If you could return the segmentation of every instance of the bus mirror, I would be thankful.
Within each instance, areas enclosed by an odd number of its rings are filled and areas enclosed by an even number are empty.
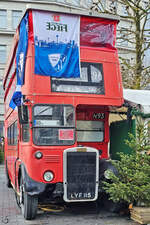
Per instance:
[[[25,105],[20,105],[22,106],[18,106],[18,115],[20,124],[24,124],[28,123],[28,107]]]

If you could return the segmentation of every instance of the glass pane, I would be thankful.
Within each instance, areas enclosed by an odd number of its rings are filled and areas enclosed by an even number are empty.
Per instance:
[[[103,131],[104,129],[104,122],[102,121],[92,121],[78,120],[77,123],[77,130],[94,130],[92,131],[98,130]]]
[[[101,70],[98,70],[100,69],[94,66],[95,65],[90,65],[91,72],[91,76],[92,82],[100,83],[98,82],[102,81],[103,77]]]
[[[124,16],[128,16],[127,6],[126,5],[122,5],[122,15]]]
[[[97,94],[101,93],[101,88],[99,87],[91,87],[85,86],[81,85],[83,86],[66,85],[61,85],[57,87],[55,85],[55,91],[59,92],[63,92],[76,93],[82,93],[91,94],[95,94],[93,93]],[[54,89],[54,86],[53,87]]]
[[[80,142],[102,142],[104,138],[104,133],[102,132],[84,131],[78,131],[77,134],[77,141]]]
[[[4,135],[3,131],[4,125],[4,124],[1,120],[0,122],[0,137],[3,137]]]
[[[3,83],[0,79],[0,97],[2,98],[4,96]]]
[[[102,121],[88,121],[78,120],[77,123],[77,141],[80,142],[102,142],[104,138],[104,122]]]
[[[69,145],[74,143],[74,109],[72,106],[66,105],[36,105],[33,110],[34,114],[34,119],[33,140],[36,145]]]
[[[6,63],[6,46],[4,45],[0,45],[0,63]]]
[[[81,62],[81,71],[80,78],[58,78],[52,78],[52,91],[56,92],[60,92],[79,93],[100,94],[104,94],[104,83],[103,66],[101,63],[83,62]]]
[[[0,79],[2,79],[4,75],[4,69],[0,69]]]
[[[5,29],[7,25],[7,11],[5,10],[0,10],[0,28]]]
[[[17,139],[18,133],[17,124],[17,120],[14,124],[14,144],[17,145]]]
[[[8,143],[10,146],[10,126],[7,130],[7,137]]]
[[[22,11],[12,11],[12,25],[13,29],[17,29],[16,28],[18,25],[20,21],[22,15]]]
[[[79,78],[59,78],[59,81],[72,81],[76,82],[77,81],[88,82],[88,68],[86,66],[82,66],[81,69],[81,73]],[[58,78],[52,78],[52,80],[58,80]]]
[[[39,127],[55,127],[53,126],[62,127],[73,127],[74,125],[74,110],[72,106],[54,105],[40,105],[34,107],[34,126]]]
[[[49,116],[52,116],[52,106],[45,106],[41,105],[43,106],[35,106],[34,109],[34,116],[47,116],[45,115]]]
[[[74,142],[74,129],[64,129],[64,130],[56,128],[34,128],[33,131],[33,138],[34,144],[39,145],[72,145]]]
[[[22,140],[25,142],[29,142],[29,137],[30,139],[29,132],[29,124],[23,124],[22,127]]]

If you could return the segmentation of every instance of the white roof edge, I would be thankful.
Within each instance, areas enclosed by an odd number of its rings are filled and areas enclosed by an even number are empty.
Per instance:
[[[66,5],[62,3],[48,2],[50,3],[46,2],[43,1],[42,5],[39,1],[39,3],[31,3],[26,5],[26,11],[30,9],[37,10],[51,11],[55,12],[68,13],[72,14],[81,15],[97,17],[107,19],[120,21],[120,17],[116,15],[114,15],[103,13],[99,13],[92,10],[88,10],[87,8],[83,8],[75,6],[68,5],[68,4]],[[46,8],[45,6],[46,4]]]
[[[131,105],[140,105],[141,107],[141,111],[145,114],[149,114],[150,112],[150,90],[141,90],[127,89],[123,89],[123,92],[124,100],[128,101]]]

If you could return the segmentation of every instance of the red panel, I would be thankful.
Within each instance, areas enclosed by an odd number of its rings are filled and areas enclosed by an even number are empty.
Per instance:
[[[106,19],[89,17],[81,17],[80,32],[80,45],[83,46],[99,47],[114,48],[115,44],[116,34],[116,27],[117,21],[111,21]]]
[[[29,30],[28,37],[30,41],[34,42],[34,38],[33,29],[33,21],[32,16],[32,12],[30,9],[29,14]]]

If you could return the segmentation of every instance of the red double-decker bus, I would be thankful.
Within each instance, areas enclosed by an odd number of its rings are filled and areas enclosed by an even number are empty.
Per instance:
[[[108,158],[109,154],[108,146],[109,142],[109,106],[121,106],[123,102],[122,85],[117,50],[115,47],[116,29],[118,18],[101,14],[94,14],[91,16],[89,12],[73,9],[70,14],[70,8],[60,6],[53,4],[50,9],[43,10],[31,8],[27,10],[19,25],[15,35],[7,66],[5,71],[4,84],[5,95],[4,99],[5,105],[5,161],[7,180],[7,186],[13,186],[16,193],[16,199],[21,208],[25,219],[31,219],[35,218],[39,204],[58,200],[62,200],[66,202],[95,201],[101,196],[101,183],[104,172],[109,166]]]

